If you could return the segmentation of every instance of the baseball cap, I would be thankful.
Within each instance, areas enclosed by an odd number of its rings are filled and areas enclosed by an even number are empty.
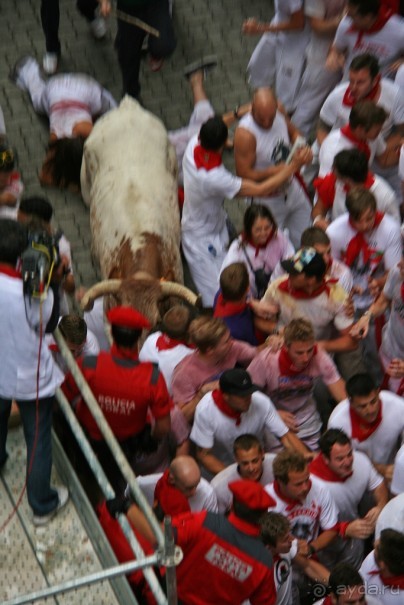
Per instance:
[[[288,259],[281,261],[281,265],[286,272],[292,275],[297,275],[303,273],[308,276],[321,277],[326,273],[326,264],[321,254],[320,254],[312,247],[304,247],[299,249],[294,256]]]
[[[117,306],[108,311],[107,316],[108,321],[113,325],[129,329],[137,330],[151,327],[151,325],[147,318],[131,307],[127,306]]]
[[[251,480],[245,479],[231,482],[228,486],[233,495],[234,499],[252,510],[258,510],[266,511],[270,507],[275,506],[276,502],[265,490],[261,484]]]
[[[256,385],[252,383],[251,377],[247,371],[243,369],[238,369],[236,368],[224,371],[220,378],[219,382],[220,390],[224,393],[242,396],[245,395],[250,395],[258,389]]]

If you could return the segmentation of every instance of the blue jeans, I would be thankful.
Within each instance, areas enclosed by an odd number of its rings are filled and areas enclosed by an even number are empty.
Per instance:
[[[36,426],[36,400],[17,401],[21,416],[27,449],[27,493],[28,501],[35,515],[42,516],[48,514],[58,506],[58,495],[56,490],[52,489],[50,483],[52,464],[52,447],[51,436],[53,407],[55,400],[53,396],[46,398],[39,399],[38,410],[38,423],[37,438],[35,444]],[[8,421],[11,409],[11,400],[0,398],[0,466],[5,463],[7,457],[6,444],[8,429]]]

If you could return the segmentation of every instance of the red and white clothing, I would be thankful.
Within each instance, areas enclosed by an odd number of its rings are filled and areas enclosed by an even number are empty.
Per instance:
[[[257,292],[253,270],[264,269],[267,275],[271,275],[274,269],[280,261],[288,258],[294,254],[294,248],[288,237],[282,230],[278,229],[265,246],[256,247],[252,244],[244,239],[242,235],[232,242],[227,253],[222,266],[221,271],[230,264],[237,262],[243,262],[246,266],[249,276],[251,295],[257,299]]]
[[[239,473],[238,465],[237,463],[233,463],[221,471],[212,479],[210,483],[214,490],[217,498],[218,506],[218,512],[223,513],[229,512],[231,508],[233,500],[233,495],[228,486],[230,482],[242,480],[242,478]],[[263,471],[258,483],[264,486],[272,482],[274,478],[273,475],[272,464],[276,454],[269,453],[265,453],[263,463]]]
[[[293,603],[292,586],[292,563],[298,552],[298,542],[296,538],[292,543],[289,553],[274,556],[274,577],[277,594],[276,605],[290,605]]]
[[[323,204],[327,209],[330,220],[334,220],[346,212],[346,208],[345,204],[347,192],[347,188],[342,181],[335,177],[334,173],[330,173],[317,179],[313,183],[316,190],[314,204],[319,196]],[[391,216],[401,223],[399,205],[398,200],[394,191],[388,182],[383,178],[369,171],[366,181],[363,186],[370,191],[375,197],[378,210]]]
[[[394,579],[390,579],[393,581],[393,585],[390,585],[389,579],[382,578],[381,574],[375,559],[375,552],[374,550],[365,558],[359,571],[365,583],[366,591],[372,595],[377,595],[383,605],[404,605],[404,578],[402,575],[401,578],[400,587],[394,585]]]
[[[23,90],[28,91],[35,111],[47,115],[50,123],[50,132],[55,134],[57,138],[72,138],[74,126],[80,122],[88,122],[92,123],[94,118],[103,114],[117,106],[116,102],[110,93],[95,80],[86,74],[61,74],[53,77],[46,81],[42,77],[39,66],[36,60],[30,57],[20,69],[16,83]]]
[[[158,364],[159,368],[165,379],[168,391],[171,393],[171,389],[172,375],[175,368],[182,359],[194,352],[194,349],[184,343],[171,338],[166,334],[158,331],[149,335],[146,339],[140,351],[139,356],[139,361],[149,361]]]
[[[381,603],[383,602],[378,599],[372,596],[366,595],[366,598],[362,605],[384,605]],[[332,601],[330,596],[329,596],[315,602],[314,605],[332,605]]]
[[[14,206],[0,204],[0,218],[7,218],[16,219],[19,204],[24,188],[21,178],[20,172],[14,171],[10,173],[8,178],[7,183],[4,189],[0,190],[0,194],[9,194],[13,195],[16,199]],[[0,124],[0,136],[1,134],[1,122]],[[0,116],[0,123],[1,121],[1,114]],[[0,110],[1,113],[1,107]]]
[[[286,326],[292,319],[303,317],[309,320],[313,325],[316,340],[330,339],[334,328],[339,331],[344,330],[353,324],[353,319],[346,315],[345,304],[347,297],[347,292],[338,284],[330,282],[319,294],[311,297],[304,297],[299,290],[294,292],[290,285],[289,276],[282,276],[270,284],[263,300],[277,305],[280,313],[279,320],[280,325]]]
[[[376,540],[380,539],[380,534],[383,529],[391,528],[404,534],[404,493],[401,493],[390,500],[385,506],[381,512],[376,522],[375,535]]]
[[[288,429],[280,417],[270,399],[262,393],[258,392],[253,393],[249,410],[240,414],[233,411],[227,404],[218,402],[218,397],[222,395],[220,391],[213,391],[202,398],[196,409],[194,422],[191,432],[190,438],[197,446],[211,450],[213,455],[226,465],[234,463],[233,444],[235,439],[242,434],[249,433],[256,435],[259,440],[264,443],[266,434],[280,438],[287,434]]]
[[[346,54],[344,79],[348,79],[349,66],[353,58],[360,54],[367,53],[373,54],[378,58],[382,73],[387,76],[389,66],[404,52],[404,19],[401,17],[388,12],[382,7],[379,13],[376,23],[371,30],[365,31],[358,31],[354,26],[352,20],[349,16],[345,16],[342,20],[335,35],[334,44],[337,50]]]
[[[342,479],[337,475],[324,463],[320,464],[315,462],[324,458],[321,453],[310,465],[310,472],[316,476],[323,483],[332,496],[338,510],[340,521],[351,521],[358,518],[358,506],[362,498],[366,491],[372,492],[383,482],[383,478],[376,470],[367,456],[363,453],[359,451],[354,451],[352,473],[347,479]]]
[[[52,334],[46,334],[45,341],[52,353],[54,360],[65,375],[68,371],[66,363]],[[88,329],[86,339],[82,352],[80,356],[96,355],[100,352],[100,348],[98,344],[97,340],[94,334]]]
[[[330,280],[338,282],[343,289],[349,294],[352,288],[353,282],[352,274],[350,270],[344,263],[340,261],[335,259],[331,259],[331,263],[327,269],[327,276]],[[282,266],[279,261],[273,272],[271,277],[271,281],[275,281],[279,277],[286,275],[286,271],[284,270]]]
[[[268,87],[275,87],[279,98],[289,113],[296,108],[296,93],[298,89],[304,66],[305,51],[309,38],[309,28],[307,23],[302,30],[275,32],[277,33],[267,32],[262,36],[251,57],[247,69],[250,83],[253,88]],[[303,0],[274,0],[275,15],[271,21],[271,26],[289,21],[292,14],[303,9]]]
[[[369,157],[369,164],[373,161],[375,157],[383,153],[386,148],[386,144],[380,134],[374,141],[360,142],[355,142],[352,137],[348,137],[342,132],[341,127],[330,132],[324,140],[320,148],[319,155],[319,177],[324,176],[332,171],[335,156],[341,151],[347,149],[352,149],[357,148],[361,150],[367,146],[367,153]]]
[[[149,411],[155,420],[170,415],[171,402],[163,376],[154,364],[147,362],[139,362],[137,355],[125,356],[114,344],[109,353],[103,351],[97,356],[87,357],[79,359],[78,364],[94,395],[111,429],[118,440],[124,440],[141,432],[147,423]],[[102,436],[95,421],[84,400],[80,398],[76,408],[77,416],[93,440],[102,440]],[[79,391],[70,372],[63,383],[63,390],[67,398],[71,401],[79,395]]]
[[[190,401],[204,384],[214,381],[219,379],[224,370],[235,368],[236,364],[247,367],[257,353],[257,349],[247,343],[233,339],[230,350],[225,359],[218,363],[214,364],[208,364],[201,359],[197,351],[186,357],[176,366],[173,373],[172,388],[173,399],[177,403],[186,403]]]
[[[397,445],[401,439],[401,435],[404,428],[404,399],[388,391],[380,391],[381,413],[374,423],[370,426],[364,423],[359,418],[353,411],[347,399],[339,403],[334,409],[329,419],[328,428],[340,428],[350,437],[354,448],[365,453],[374,464],[389,464],[393,463],[397,450]]]
[[[346,263],[351,269],[355,286],[362,289],[363,294],[355,294],[354,299],[355,307],[359,309],[366,309],[372,304],[373,300],[368,288],[368,281],[370,277],[379,278],[388,270],[392,268],[400,261],[402,248],[400,226],[395,219],[389,216],[380,214],[376,214],[375,226],[371,232],[362,234],[357,232],[351,223],[349,214],[345,213],[330,224],[326,230],[331,242],[332,255]]]
[[[350,90],[346,82],[342,82],[330,94],[325,101],[320,112],[320,119],[331,128],[339,128],[348,123],[351,110],[354,104],[352,99],[349,94]],[[377,105],[384,108],[388,116],[383,126],[381,134],[385,137],[390,134],[393,127],[404,123],[404,101],[402,92],[396,84],[386,78],[380,79],[380,95],[377,101]]]
[[[241,189],[242,179],[231,174],[222,164],[221,157],[213,152],[207,152],[200,146],[197,135],[190,140],[183,159],[184,187],[184,203],[181,224],[181,238],[183,250],[198,292],[201,294],[204,306],[212,306],[217,289],[217,284],[221,268],[227,249],[229,238],[226,222],[227,216],[223,206],[225,198],[233,199]]]
[[[269,495],[276,501],[276,505],[270,509],[273,512],[278,512],[285,515],[291,523],[291,532],[294,537],[305,540],[309,542],[316,539],[321,531],[336,529],[338,521],[338,512],[332,497],[321,481],[315,477],[311,476],[311,487],[309,492],[303,502],[295,500],[291,500],[281,495],[279,484],[275,481],[265,487]]]
[[[297,94],[296,109],[293,115],[293,122],[303,135],[309,137],[318,117],[318,113],[326,96],[338,83],[340,79],[340,71],[330,71],[325,66],[329,50],[333,40],[334,34],[318,33],[311,28],[309,41],[306,50],[306,63],[300,87]],[[343,13],[346,4],[345,0],[305,0],[304,11],[307,19],[331,20]]]
[[[192,512],[199,512],[205,510],[212,512],[218,512],[217,498],[215,492],[209,482],[205,479],[201,478],[194,495],[188,498],[189,505]],[[139,486],[151,507],[153,507],[154,501],[154,494],[156,485],[163,475],[163,472],[141,476],[137,476],[137,481]]]
[[[295,175],[290,181],[268,197],[252,198],[256,203],[260,203],[268,207],[273,214],[279,227],[283,229],[287,228],[291,242],[297,248],[299,247],[301,234],[310,224],[310,214],[311,208],[306,192]],[[269,129],[263,129],[255,122],[251,113],[247,114],[241,119],[238,127],[246,130],[255,137],[256,145],[255,153],[256,157],[254,169],[262,170],[285,161],[289,154],[291,143],[285,118],[278,110],[272,125]]]
[[[252,381],[260,387],[271,399],[278,410],[290,412],[294,415],[298,429],[298,437],[312,450],[318,449],[318,440],[320,436],[321,422],[314,398],[313,393],[316,382],[319,378],[327,385],[335,383],[341,378],[332,359],[325,351],[318,348],[306,368],[300,371],[295,370],[284,346],[280,351],[273,353],[267,349],[262,351],[257,355],[248,368]]]
[[[175,543],[182,548],[184,556],[177,569],[178,598],[182,602],[192,605],[240,605],[248,599],[252,605],[274,605],[276,601],[276,590],[274,584],[272,556],[259,538],[259,528],[243,521],[231,513],[228,518],[208,512],[181,514],[173,519]]]

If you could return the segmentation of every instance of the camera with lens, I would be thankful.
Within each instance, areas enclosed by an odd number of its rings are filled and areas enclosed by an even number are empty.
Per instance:
[[[54,236],[43,230],[37,231],[28,231],[28,246],[21,256],[21,271],[23,279],[24,293],[30,297],[40,298],[45,295],[49,287],[53,272],[58,266],[60,262],[58,243],[59,238]]]

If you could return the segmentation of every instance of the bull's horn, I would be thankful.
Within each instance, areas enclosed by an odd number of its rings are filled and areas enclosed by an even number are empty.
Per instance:
[[[194,306],[198,306],[199,304],[200,297],[186,287],[180,284],[173,282],[165,281],[161,281],[160,284],[164,296],[177,296],[183,298],[185,301]]]
[[[110,294],[116,294],[121,286],[122,280],[120,279],[108,279],[100,282],[91,287],[84,295],[81,301],[81,306],[83,310],[91,310],[93,305],[94,300],[102,296]]]

